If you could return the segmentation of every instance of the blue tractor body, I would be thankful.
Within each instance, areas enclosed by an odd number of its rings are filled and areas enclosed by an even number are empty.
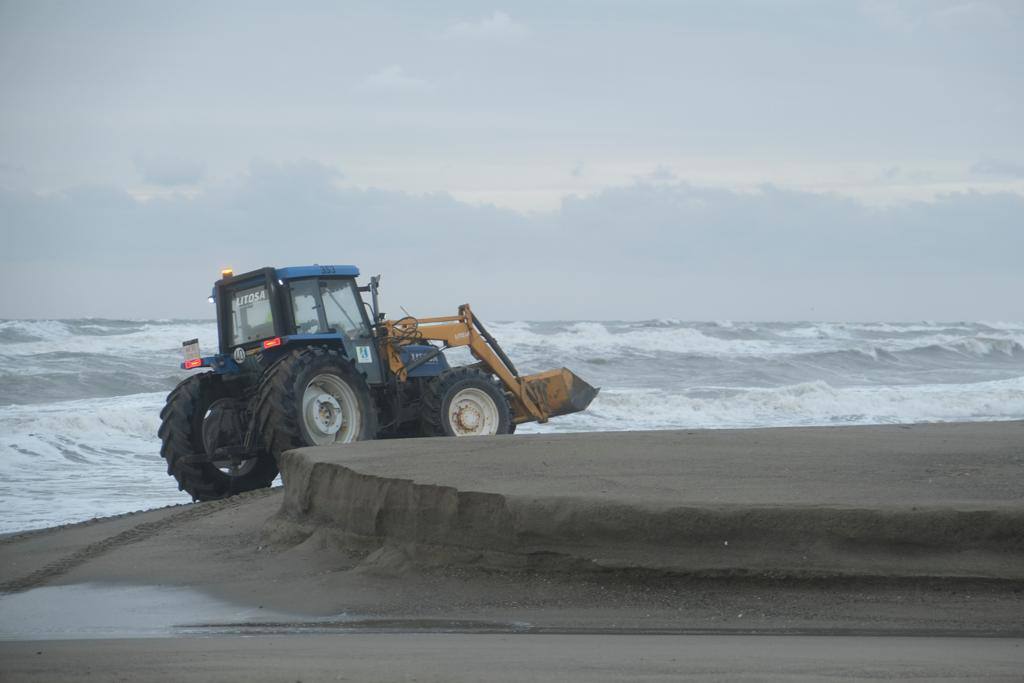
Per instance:
[[[237,275],[229,271],[214,285],[210,300],[216,307],[218,327],[219,354],[185,359],[183,369],[208,368],[218,374],[239,374],[249,371],[259,372],[273,364],[282,355],[300,346],[313,345],[329,346],[354,361],[370,386],[378,386],[387,382],[389,373],[379,354],[373,330],[379,314],[361,295],[372,290],[375,285],[360,287],[356,281],[360,271],[353,265],[314,265],[280,268],[265,268]],[[450,367],[444,355],[436,353],[435,347],[423,344],[411,344],[402,347],[400,353],[405,364],[411,368],[406,375],[410,378],[434,378]],[[430,357],[418,365],[414,361],[426,354]]]
[[[598,391],[565,368],[523,377],[466,303],[456,316],[388,320],[379,310],[377,276],[361,287],[357,282],[358,269],[350,265],[315,265],[279,268],[263,268],[236,275],[228,269],[214,285],[211,300],[217,313],[218,353],[202,356],[197,339],[184,342],[183,370],[203,369],[182,380],[169,395],[161,416],[161,453],[179,486],[198,500],[210,500],[270,485],[278,473],[278,459],[289,450],[312,446],[327,446],[380,438],[436,436],[487,436],[511,434],[518,423],[584,410]],[[443,350],[466,346],[478,362],[451,368]]]

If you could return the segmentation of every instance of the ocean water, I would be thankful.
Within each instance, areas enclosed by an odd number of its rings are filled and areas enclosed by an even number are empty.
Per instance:
[[[522,425],[519,433],[690,428],[730,428],[1024,419],[1024,322],[948,323],[760,323],[653,320],[636,322],[594,321],[488,323],[522,373],[566,366],[603,390],[587,412],[551,420],[547,425]],[[216,349],[215,324],[204,320],[0,320],[0,533],[189,501],[166,472],[156,435],[165,395],[187,374],[178,369],[181,340],[199,338],[204,351]],[[449,352],[452,363],[468,362],[468,354]]]

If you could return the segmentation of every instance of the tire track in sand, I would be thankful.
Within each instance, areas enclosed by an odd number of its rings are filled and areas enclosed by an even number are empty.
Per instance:
[[[125,530],[90,544],[25,576],[0,584],[0,594],[9,594],[22,592],[45,585],[49,581],[108,552],[152,537],[166,530],[199,518],[207,516],[274,493],[280,489],[261,489],[219,500],[187,505],[182,510],[156,520],[140,523]],[[51,530],[39,530],[3,540],[5,545],[21,540],[27,540],[49,532]],[[92,525],[105,520],[91,520],[81,525]],[[127,515],[122,515],[112,518],[116,519]],[[56,530],[67,529],[62,527]]]

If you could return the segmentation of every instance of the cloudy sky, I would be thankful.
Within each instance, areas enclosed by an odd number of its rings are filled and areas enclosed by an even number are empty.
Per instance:
[[[490,318],[879,319],[1024,319],[1024,58],[1024,2],[995,0],[702,2],[630,1],[475,3],[0,2],[0,317],[209,317],[205,296],[220,267],[354,262],[367,274],[384,273],[386,309],[438,315],[467,300]]]

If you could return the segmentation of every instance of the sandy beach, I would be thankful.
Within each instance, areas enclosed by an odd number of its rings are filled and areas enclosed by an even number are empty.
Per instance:
[[[208,503],[177,506],[0,537],[0,631],[4,680],[59,680],[91,672],[97,681],[119,674],[138,680],[241,678],[252,680],[426,679],[477,679],[491,662],[524,667],[500,672],[508,680],[573,673],[579,680],[642,676],[654,679],[685,670],[734,675],[796,676],[812,651],[818,665],[854,678],[921,670],[926,677],[1007,676],[1024,664],[1024,580],[1020,572],[1024,550],[1023,422],[871,427],[657,432],[368,442],[347,448],[293,450],[282,464],[286,486]],[[565,656],[579,647],[600,652],[582,669]],[[761,669],[756,654],[770,638],[777,658]]]

